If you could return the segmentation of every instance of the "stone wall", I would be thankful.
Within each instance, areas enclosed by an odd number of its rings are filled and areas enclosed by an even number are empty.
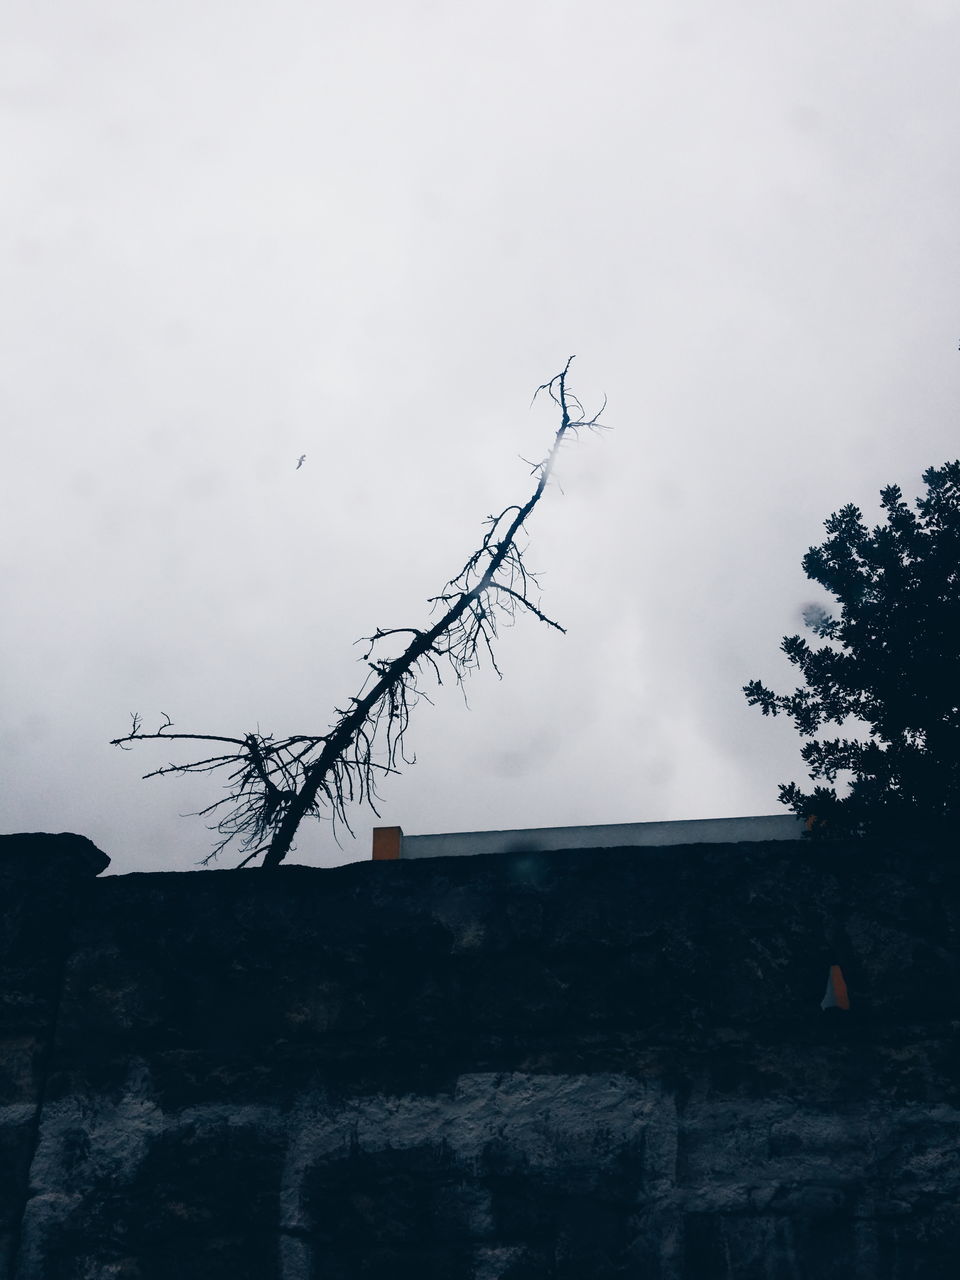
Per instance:
[[[945,850],[756,843],[541,853],[357,864],[333,870],[300,868],[135,875],[97,880],[93,846],[17,848],[0,840],[0,1273],[3,1280],[598,1280],[832,1280],[953,1280],[960,1254],[960,870]],[[844,966],[852,1009],[824,1013],[819,1006],[831,962]]]

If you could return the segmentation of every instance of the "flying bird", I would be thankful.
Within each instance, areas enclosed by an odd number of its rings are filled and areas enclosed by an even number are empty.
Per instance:
[[[302,466],[306,458],[306,454],[300,455],[295,469],[299,470]]]

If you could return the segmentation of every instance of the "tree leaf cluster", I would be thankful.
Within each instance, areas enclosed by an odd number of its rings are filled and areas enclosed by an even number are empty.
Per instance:
[[[838,610],[808,609],[804,623],[823,644],[813,644],[798,634],[784,637],[781,648],[805,682],[789,694],[777,694],[757,679],[743,686],[747,701],[767,715],[787,714],[806,741],[801,753],[816,787],[806,792],[794,782],[780,785],[780,796],[819,836],[880,837],[910,833],[940,837],[960,822],[960,460],[924,472],[925,493],[910,507],[896,484],[880,492],[885,521],[869,529],[859,508],[848,504],[825,521],[826,541],[808,551],[802,561],[806,574],[837,599]],[[842,725],[850,736],[824,737],[820,731],[828,724]],[[848,774],[846,793],[834,784]]]

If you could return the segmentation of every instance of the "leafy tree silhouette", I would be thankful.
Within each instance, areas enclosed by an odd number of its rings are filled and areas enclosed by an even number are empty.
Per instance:
[[[134,714],[130,733],[111,742],[125,749],[146,740],[211,742],[227,746],[227,751],[181,764],[172,763],[144,775],[227,772],[227,795],[199,812],[199,816],[218,815],[214,826],[221,838],[203,863],[207,864],[235,840],[244,852],[240,867],[263,855],[262,867],[277,867],[290,851],[303,818],[326,814],[349,831],[348,806],[365,802],[377,813],[377,780],[414,761],[403,750],[411,710],[425,693],[419,681],[428,672],[440,685],[445,664],[459,684],[480,665],[484,653],[499,676],[493,648],[499,626],[526,612],[559,631],[565,630],[542,612],[536,599],[538,578],[526,565],[518,538],[543,495],[563,444],[584,429],[599,430],[602,408],[590,418],[567,384],[572,355],[562,371],[536,390],[534,400],[544,392],[559,409],[560,423],[546,457],[530,468],[537,481],[529,498],[488,517],[481,544],[431,604],[440,617],[431,627],[379,629],[365,640],[366,680],[325,734],[279,738],[257,732],[236,736],[174,732],[169,716],[155,733],[144,732],[139,714]],[[395,657],[381,657],[382,646],[400,635],[413,637]]]
[[[805,819],[812,834],[836,838],[897,836],[908,832],[934,838],[956,831],[960,816],[960,460],[924,472],[927,493],[910,509],[896,484],[881,490],[886,522],[869,531],[857,506],[848,505],[825,521],[827,541],[806,553],[802,565],[808,577],[824,586],[840,603],[839,617],[815,607],[804,616],[809,630],[830,643],[814,648],[798,635],[785,637],[780,648],[800,671],[806,684],[788,695],[777,695],[756,679],[743,687],[748,701],[767,715],[788,714],[807,741],[801,751],[812,779],[834,784],[843,771],[852,775],[845,795],[822,783],[806,793],[795,783],[780,785],[780,800]],[[826,740],[814,736],[825,723],[843,724],[852,719],[861,725],[860,736]]]

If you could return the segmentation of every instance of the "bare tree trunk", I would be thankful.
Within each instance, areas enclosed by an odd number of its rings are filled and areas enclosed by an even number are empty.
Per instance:
[[[375,809],[377,774],[397,772],[397,761],[406,761],[403,748],[410,710],[420,694],[415,678],[426,662],[440,683],[440,659],[448,660],[459,683],[479,662],[482,649],[498,671],[493,649],[498,617],[514,618],[518,607],[532,613],[541,621],[562,631],[529,597],[537,576],[527,569],[516,539],[543,495],[564,440],[582,428],[598,428],[600,412],[587,419],[577,398],[566,387],[572,356],[562,372],[536,390],[547,393],[560,410],[561,421],[547,456],[532,468],[538,479],[529,499],[487,518],[488,529],[478,549],[432,603],[445,611],[430,629],[401,628],[378,631],[368,639],[366,658],[372,675],[327,735],[302,735],[279,740],[251,733],[242,738],[174,733],[169,717],[157,733],[143,733],[136,715],[131,733],[113,742],[121,747],[147,739],[214,741],[241,748],[224,754],[152,771],[147,777],[176,772],[210,772],[231,767],[229,795],[201,812],[205,816],[228,804],[233,806],[215,825],[223,837],[206,862],[236,838],[248,852],[241,867],[263,853],[263,867],[276,867],[287,857],[303,818],[326,809],[349,828],[346,810],[351,801],[365,801]],[[377,644],[402,632],[414,636],[402,653],[391,660],[369,661]],[[374,759],[378,740],[383,760]]]

